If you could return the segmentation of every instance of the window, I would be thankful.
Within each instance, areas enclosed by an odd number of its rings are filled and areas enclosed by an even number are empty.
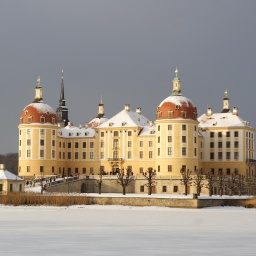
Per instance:
[[[3,184],[0,184],[0,192],[4,191],[3,190]]]
[[[160,136],[158,136],[158,143],[160,143]]]
[[[194,143],[197,143],[197,137],[194,137]]]
[[[101,141],[100,143],[100,147],[103,148],[104,148],[104,141]]]
[[[228,132],[230,131],[226,132],[226,137],[230,137],[230,132]]]
[[[230,175],[230,168],[227,168],[226,171],[226,175]]]
[[[54,166],[52,166],[52,173],[54,173]]]
[[[226,148],[230,148],[230,142],[228,140],[226,143]]]
[[[222,175],[222,168],[219,168],[218,170],[218,174]]]
[[[143,167],[140,167],[139,169],[140,173],[143,173]]]
[[[143,147],[143,141],[140,141],[139,144],[140,147]]]
[[[149,147],[153,147],[153,141],[149,141]]]
[[[139,152],[140,158],[141,160],[143,157],[143,151],[141,151]]]
[[[104,132],[101,132],[100,135],[102,137],[104,137]]]
[[[128,131],[128,136],[132,136],[132,132],[130,131]]]
[[[234,137],[238,137],[238,131],[235,131],[234,133]]]
[[[114,136],[118,136],[119,135],[118,131],[114,131]]]
[[[94,142],[90,142],[90,148],[93,148],[94,146]]]
[[[52,135],[55,135],[55,130],[52,130]]]
[[[187,128],[186,127],[186,125],[182,125],[182,129],[184,132]]]
[[[181,111],[181,116],[182,118],[186,118],[186,111]]]
[[[75,142],[75,148],[79,148],[79,143],[77,142]]]
[[[239,152],[234,152],[234,159],[237,160],[239,159]]]
[[[175,109],[178,110],[180,109],[180,105],[175,105]]]
[[[75,152],[75,159],[78,159],[78,152]]]
[[[27,166],[27,172],[30,172],[30,166]]]
[[[59,152],[59,159],[61,159],[61,152]]]
[[[118,159],[119,156],[118,151],[114,151],[113,153],[113,157],[114,159]]]
[[[222,148],[222,142],[218,142],[218,148]]]
[[[93,176],[94,172],[93,167],[90,167],[90,174],[92,174]]]
[[[198,149],[194,148],[194,156],[197,156],[197,150]]]
[[[82,169],[82,173],[85,174],[86,174],[86,168],[83,167]]]
[[[158,125],[158,131],[160,131],[160,125]]]
[[[168,143],[171,143],[172,141],[172,136],[168,136]]]
[[[104,152],[100,152],[100,159],[104,159]]]
[[[218,159],[221,160],[222,160],[222,152],[218,152]]]
[[[215,172],[214,168],[211,168],[210,171],[213,176]]]
[[[210,159],[213,160],[214,160],[214,152],[210,152]]]
[[[44,146],[44,140],[40,140],[40,146]]]
[[[172,172],[172,165],[168,165],[168,172]]]
[[[186,156],[186,147],[182,147],[182,156]]]
[[[68,142],[68,148],[71,148],[71,142]]]
[[[214,142],[210,142],[210,148],[214,148]]]
[[[162,188],[162,192],[167,192],[167,186],[163,186]]]
[[[30,146],[31,144],[31,140],[29,139],[27,139],[27,146]]]
[[[167,150],[167,155],[170,156],[172,155],[172,147],[168,147]]]
[[[214,132],[210,132],[210,138],[214,138]]]
[[[132,141],[128,141],[128,147],[131,147],[132,145]]]
[[[54,148],[55,144],[55,140],[52,140],[52,145]]]
[[[94,156],[93,152],[90,152],[90,159],[93,159],[94,157]]]
[[[149,151],[149,158],[152,159],[153,157],[153,151]]]
[[[40,171],[41,173],[44,172],[44,166],[40,166]]]
[[[186,143],[186,136],[182,136],[182,143]]]
[[[45,134],[45,130],[44,129],[40,129],[40,135],[44,135]]]
[[[173,118],[173,111],[168,111],[168,118]]]
[[[32,123],[33,119],[32,115],[31,117],[30,115],[28,118],[28,123]]]
[[[10,184],[10,190],[9,188],[10,192],[12,192],[13,188],[13,184]]]
[[[218,132],[218,137],[222,137],[222,132]]]
[[[27,150],[27,157],[31,157],[31,150]]]
[[[194,126],[194,130],[196,133],[197,129],[197,126],[195,124]]]
[[[79,169],[77,168],[75,168],[75,174],[78,174],[79,173]]]
[[[234,147],[237,148],[239,147],[239,142],[237,141],[234,142]]]
[[[160,156],[160,148],[158,148],[158,156]]]
[[[236,167],[234,171],[235,175],[238,175],[239,173],[239,171]]]
[[[172,130],[172,125],[168,125],[168,130]]]
[[[144,192],[144,186],[140,186],[140,192]]]
[[[114,139],[113,144],[113,146],[114,148],[118,148],[118,139]]]
[[[82,152],[82,158],[85,159],[86,159],[86,152]]]
[[[226,160],[230,160],[230,152],[226,152]]]
[[[41,115],[40,119],[40,123],[45,123],[45,117],[42,117]]]
[[[65,152],[63,152],[63,159],[65,159]]]
[[[158,165],[158,172],[160,172],[161,168],[160,170],[160,165]]]
[[[52,150],[52,158],[55,158],[55,150]]]
[[[40,150],[40,157],[44,157],[44,150]]]
[[[71,152],[68,152],[68,159],[71,159]]]
[[[131,151],[128,151],[128,159],[131,159],[132,157]]]
[[[178,192],[178,186],[174,186],[173,188],[173,192]]]

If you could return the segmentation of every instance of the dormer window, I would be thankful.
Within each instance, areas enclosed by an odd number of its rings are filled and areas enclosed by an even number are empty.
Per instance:
[[[32,116],[29,116],[28,119],[28,123],[32,123],[32,118],[33,120]]]
[[[181,111],[181,116],[182,118],[186,118],[186,111]]]
[[[55,124],[55,118],[53,116],[52,120],[52,124]]]
[[[51,113],[48,111],[46,111],[46,115],[49,115]]]
[[[23,118],[20,118],[20,124],[23,124]]]
[[[178,110],[180,109],[180,105],[175,105],[175,109]]]
[[[168,116],[169,118],[173,118],[173,111],[168,111]]]
[[[28,112],[28,110],[25,110],[24,113],[25,116]]]
[[[41,116],[40,119],[40,123],[45,123],[45,117]]]

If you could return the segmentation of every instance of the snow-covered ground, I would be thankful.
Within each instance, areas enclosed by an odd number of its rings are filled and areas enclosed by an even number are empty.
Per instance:
[[[0,206],[0,224],[1,230],[0,249],[1,255],[17,255],[22,256],[33,255],[90,255],[109,256],[144,255],[222,255],[256,255],[256,223],[255,219],[256,209],[248,209],[237,207],[224,207],[197,209],[179,209],[156,207],[135,207],[90,205],[90,206],[57,207],[5,206]]]

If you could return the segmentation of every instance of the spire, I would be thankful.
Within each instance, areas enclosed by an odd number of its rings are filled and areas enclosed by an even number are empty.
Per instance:
[[[41,84],[41,80],[39,75],[38,77],[37,81],[37,85],[35,89],[35,97],[33,102],[35,103],[37,102],[41,102],[43,101],[42,92],[42,88],[40,82]]]
[[[61,83],[61,89],[59,103],[59,108],[58,106],[56,113],[57,111],[57,123],[62,127],[63,127],[67,126],[69,121],[68,116],[68,108],[66,107],[66,103],[64,95],[64,73],[62,68]]]
[[[173,80],[173,87],[172,94],[170,95],[174,96],[181,95],[181,90],[180,86],[181,82],[178,76],[178,70],[176,67],[175,74],[175,78]]]
[[[102,100],[102,96],[101,94],[100,100],[100,104],[98,106],[98,113],[97,118],[101,118],[104,117],[105,113],[104,112],[104,105]]]
[[[229,112],[230,109],[229,104],[228,92],[226,89],[224,93],[223,104],[223,108],[222,113],[225,113]]]

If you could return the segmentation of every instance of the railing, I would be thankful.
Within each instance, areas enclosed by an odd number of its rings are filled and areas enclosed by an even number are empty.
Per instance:
[[[120,162],[124,160],[123,158],[108,158],[108,161],[111,161]]]

